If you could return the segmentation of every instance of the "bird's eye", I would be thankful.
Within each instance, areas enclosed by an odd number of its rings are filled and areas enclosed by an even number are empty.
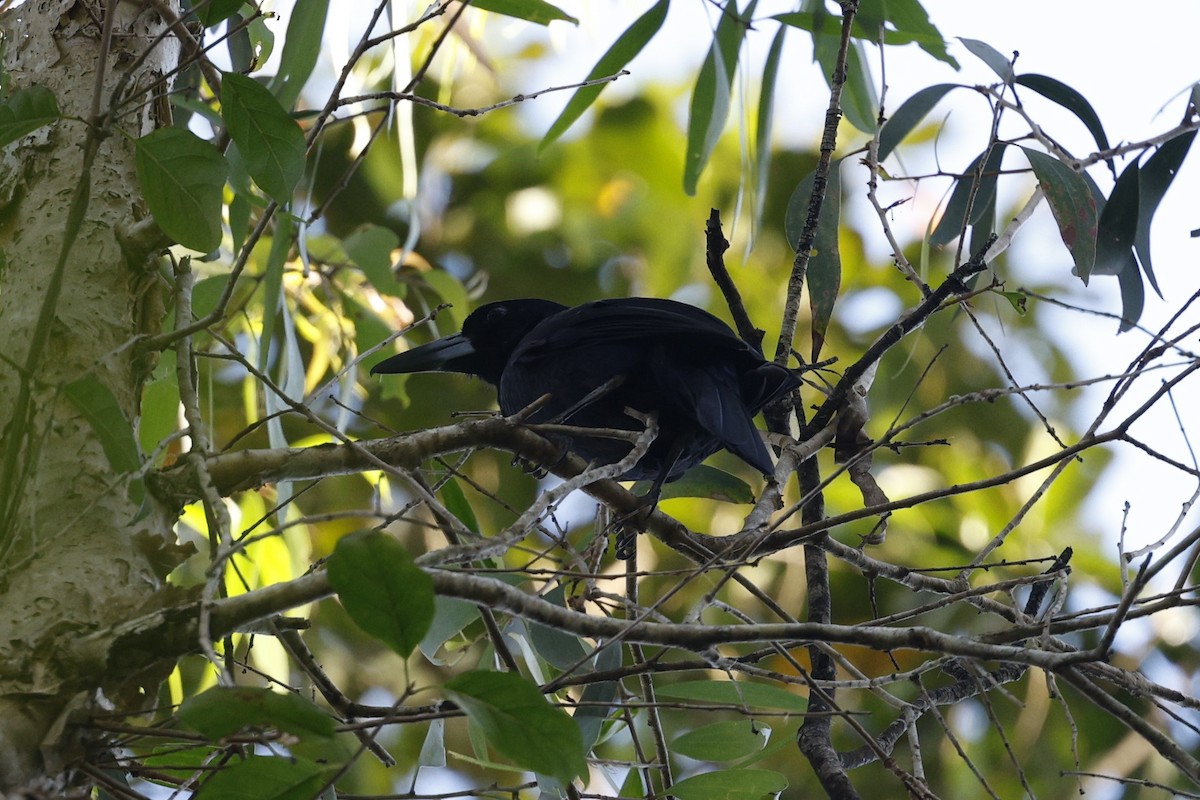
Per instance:
[[[506,316],[508,312],[507,308],[503,306],[499,306],[489,310],[487,313],[487,322],[494,322],[499,320]]]

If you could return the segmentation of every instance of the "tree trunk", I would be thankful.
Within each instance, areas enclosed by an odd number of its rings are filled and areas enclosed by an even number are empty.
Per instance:
[[[80,410],[110,395],[121,416],[136,426],[142,385],[150,365],[133,344],[139,334],[151,332],[161,319],[161,289],[154,263],[120,234],[145,215],[136,181],[133,138],[166,123],[163,78],[179,61],[175,38],[156,41],[165,24],[152,4],[116,3],[109,52],[103,55],[105,4],[70,0],[32,0],[0,16],[4,39],[3,95],[38,84],[54,93],[64,118],[20,139],[0,152],[0,334],[4,358],[0,365],[0,494],[0,792],[32,784],[53,785],[79,751],[78,737],[61,721],[67,712],[89,704],[101,688],[123,706],[137,698],[136,676],[108,674],[106,646],[81,647],[83,639],[158,604],[165,565],[156,556],[172,537],[170,516],[154,507],[142,512],[132,476],[115,470],[93,425]],[[96,141],[94,162],[87,168],[88,120],[107,111],[119,81],[128,100]],[[86,200],[77,235],[70,236],[72,204]],[[65,386],[83,377],[92,380],[75,387],[76,400],[68,399]],[[98,106],[93,110],[93,94],[102,79]]]

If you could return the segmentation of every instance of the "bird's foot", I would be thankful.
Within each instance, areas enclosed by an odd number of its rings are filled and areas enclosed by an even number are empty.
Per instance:
[[[621,560],[628,560],[634,556],[636,549],[636,541],[638,534],[645,530],[650,516],[656,508],[656,502],[643,497],[637,508],[614,519],[609,527],[614,539],[616,557]]]
[[[520,468],[524,472],[539,480],[546,477],[549,473],[564,460],[569,452],[567,442],[558,440],[553,437],[546,437],[558,445],[559,449],[553,461],[547,464],[538,463],[525,458],[519,455],[514,455],[510,465]]]

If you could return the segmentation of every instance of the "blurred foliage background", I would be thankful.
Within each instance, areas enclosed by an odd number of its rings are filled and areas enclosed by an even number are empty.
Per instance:
[[[735,120],[722,137],[693,197],[681,190],[687,136],[679,120],[692,84],[644,82],[633,95],[604,96],[567,137],[544,148],[513,106],[467,118],[413,104],[410,132],[396,119],[370,140],[388,110],[349,113],[323,130],[311,151],[303,198],[254,250],[217,338],[199,334],[202,398],[218,449],[317,445],[332,438],[304,416],[275,413],[257,376],[223,354],[229,341],[328,422],[359,440],[424,429],[494,408],[494,391],[483,382],[449,374],[368,379],[365,369],[401,342],[349,365],[400,329],[408,346],[457,330],[468,311],[486,300],[531,296],[575,304],[604,297],[673,297],[731,318],[705,267],[704,223],[711,208],[722,210],[730,240],[727,265],[770,352],[777,336],[794,254],[782,224],[794,189],[818,162],[817,145],[775,149],[759,216],[752,209],[745,120]],[[1065,797],[1078,795],[1082,780],[1063,773],[1090,767],[1172,785],[1175,770],[1144,747],[1118,765],[1133,739],[1104,712],[1032,670],[1020,681],[921,718],[923,773],[936,795]],[[1014,519],[1020,527],[971,579],[977,586],[1037,574],[1068,545],[1075,550],[1065,612],[1113,603],[1123,587],[1111,548],[1088,529],[1081,511],[1110,454],[1093,448],[1082,455],[1026,514],[1043,472],[896,511],[885,542],[864,549],[872,559],[949,578]],[[870,436],[957,396],[1012,385],[997,351],[1058,384],[1082,377],[1036,299],[1023,314],[997,292],[974,299],[971,316],[950,306],[883,358],[870,393]],[[235,534],[259,538],[234,559],[225,579],[231,595],[301,575],[349,532],[382,524],[415,556],[444,545],[430,517],[404,489],[377,472],[262,488],[234,495]],[[910,429],[898,446],[876,452],[873,472],[892,499],[992,478],[1058,449],[1023,396],[956,404]],[[349,697],[377,706],[434,702],[438,685],[464,668],[491,668],[497,658],[472,607],[451,604],[462,616],[405,661],[357,628],[335,599],[312,606],[308,643],[331,678]],[[921,295],[887,256],[869,214],[843,214],[838,236],[842,282],[822,353],[836,362],[809,377],[806,405]],[[518,781],[489,761],[462,719],[445,721],[446,766],[427,757],[441,721],[388,726],[378,738],[401,765],[391,770],[359,757],[337,786],[348,796],[413,791],[412,797]],[[427,100],[463,107],[499,102],[530,87],[510,80],[550,45],[536,38],[520,47],[495,35],[510,23],[471,9],[462,32],[415,90]],[[742,724],[769,747],[739,751],[734,727],[714,729],[727,738],[731,759],[676,756],[676,779],[744,759],[787,776],[789,798],[821,792],[794,743],[796,711],[760,707],[753,715],[680,703],[661,711],[670,740],[720,722]],[[947,603],[832,559],[830,574],[835,623],[856,624],[898,615],[895,625],[922,625],[966,636],[993,631],[998,622],[967,602]],[[469,527],[486,536],[511,523],[545,485],[512,465],[509,454],[482,449],[452,462],[458,478],[442,485],[438,497]],[[648,536],[642,538],[642,602],[666,596],[657,612],[678,622],[706,603],[705,622],[775,619],[738,585],[685,574],[689,562]],[[490,567],[527,589],[567,604],[580,579],[547,537],[536,531]],[[903,680],[888,689],[907,702],[949,680],[925,654],[839,645],[843,678],[863,681],[921,669],[924,688]],[[746,565],[741,573],[798,619],[807,613],[803,556],[798,546]],[[626,726],[644,729],[646,719],[634,703],[607,722],[591,789],[603,792],[601,772],[631,795],[646,796],[623,763],[638,760]],[[661,508],[694,530],[717,536],[737,531],[748,506],[692,497],[664,501]],[[524,664],[556,676],[577,640],[514,619],[507,622]],[[1039,410],[1062,442],[1077,441],[1094,396],[1060,388],[1037,396]],[[1135,669],[1155,646],[1174,677],[1196,672],[1195,646],[1151,637],[1122,643],[1112,662]],[[251,672],[291,684],[295,668],[270,636],[238,637],[235,653]],[[577,554],[597,537],[593,500],[572,499],[553,518]],[[861,509],[863,498],[826,453],[820,455],[828,516]],[[850,688],[838,696],[868,731],[878,732],[900,713],[868,690]],[[934,286],[954,268],[955,247],[933,248],[918,239],[902,241],[904,252]],[[184,586],[203,580],[207,557],[204,516],[198,505],[185,512],[181,534],[201,551],[174,576]],[[224,287],[236,249],[223,248],[196,268],[198,312]],[[196,656],[181,663],[165,699],[177,702],[214,682],[210,664]],[[876,763],[854,770],[851,780],[870,796],[901,796],[903,785],[889,767]],[[391,58],[373,54],[349,71],[363,94],[393,87]],[[764,679],[810,666],[803,647],[791,647],[792,661],[776,653],[752,660]],[[868,172],[854,155],[841,165],[844,203],[859,203]],[[860,548],[876,521],[866,518],[835,527],[833,537]],[[932,118],[901,147],[901,154],[930,151],[940,123]],[[595,582],[603,592],[623,592],[622,567],[609,556]],[[870,137],[844,122],[839,129],[838,156],[864,148]],[[301,247],[288,239],[278,286],[271,279],[274,237],[291,237],[299,220]],[[330,76],[319,73],[301,97],[300,109],[322,107]],[[762,479],[726,453],[710,460],[760,490]],[[848,751],[863,744],[849,726],[834,724],[836,747]],[[1054,296],[1067,282],[1058,274],[1025,288]],[[1198,738],[1191,724],[1167,723],[1193,753]],[[1010,219],[1024,201],[1002,196],[996,219]],[[807,318],[802,319],[794,350],[810,353]],[[433,46],[436,26],[413,41],[413,53]],[[738,659],[757,648],[723,645],[720,655]],[[1006,253],[990,265],[1003,283],[1010,270]],[[665,687],[696,674],[666,672],[655,680]],[[1071,640],[1080,647],[1093,646],[1099,633],[1089,629]],[[426,466],[431,482],[449,475],[441,461]],[[1026,589],[996,599],[1019,608]],[[977,334],[981,328],[997,336],[994,349]],[[157,442],[152,414],[142,436]],[[1123,699],[1155,715],[1143,697]],[[1160,796],[1129,787],[1123,797]],[[664,650],[664,664],[686,658]],[[791,484],[784,507],[799,500]],[[820,84],[786,91],[828,91]]]

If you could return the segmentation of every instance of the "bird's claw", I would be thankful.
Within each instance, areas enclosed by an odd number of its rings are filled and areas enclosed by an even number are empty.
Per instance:
[[[609,527],[614,539],[616,559],[625,560],[632,558],[636,550],[636,539],[638,534],[645,530],[650,517],[656,507],[656,503],[643,498],[638,507],[633,510],[614,519]]]

